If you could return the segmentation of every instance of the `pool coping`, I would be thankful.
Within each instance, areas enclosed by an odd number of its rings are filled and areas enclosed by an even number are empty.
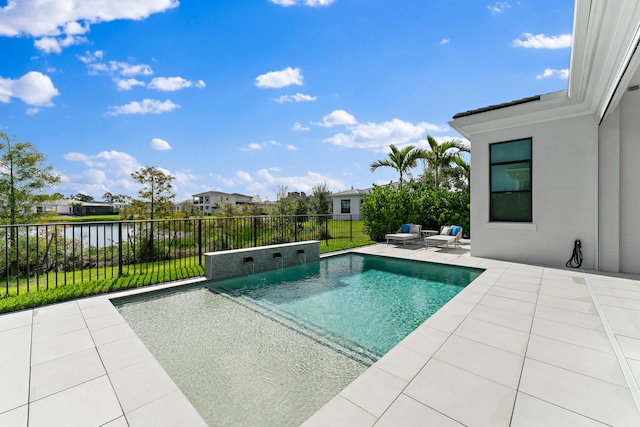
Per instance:
[[[471,257],[468,250],[445,251],[415,247],[389,246],[381,244],[344,251],[479,268],[486,270],[446,305],[306,421],[304,426],[363,426],[408,425],[430,421],[440,425],[567,425],[579,422],[616,425],[640,422],[640,413],[634,401],[633,384],[640,375],[640,282],[635,278],[620,278],[592,272],[535,266]],[[11,372],[5,372],[0,398],[0,425],[38,426],[57,421],[68,426],[119,426],[207,425],[112,305],[112,299],[195,284],[206,279],[199,278],[98,296],[0,316],[0,361],[11,360]],[[573,365],[544,347],[589,353]],[[608,363],[611,377],[592,372],[590,358]],[[74,374],[63,378],[49,378],[52,371],[65,372],[65,368]],[[563,395],[557,390],[572,390]],[[469,393],[466,387],[480,392]]]

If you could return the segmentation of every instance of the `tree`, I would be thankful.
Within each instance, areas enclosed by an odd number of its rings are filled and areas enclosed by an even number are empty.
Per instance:
[[[425,159],[428,153],[424,149],[417,148],[413,145],[408,145],[401,149],[399,149],[391,143],[389,147],[391,151],[386,159],[376,161],[370,164],[370,169],[372,172],[381,167],[389,167],[394,169],[398,172],[400,176],[399,180],[401,189],[403,182],[403,176],[406,174],[410,175],[410,170],[416,167],[418,159]]]
[[[93,202],[94,200],[94,198],[93,197],[82,193],[77,193],[79,194],[72,195],[71,194],[70,199],[75,200],[82,202]]]
[[[0,222],[9,224],[26,223],[32,220],[36,215],[36,201],[44,188],[53,187],[61,182],[61,178],[50,165],[45,165],[45,156],[41,153],[29,142],[21,142],[15,135],[12,139],[4,133],[0,132]]]
[[[172,186],[171,182],[175,177],[162,171],[155,166],[146,166],[131,174],[133,179],[144,186],[137,192],[141,200],[134,200],[133,207],[137,214],[151,219],[171,216],[171,209],[175,195],[172,190]]]
[[[294,202],[293,198],[287,196],[287,186],[278,186],[277,200],[274,204],[269,207],[269,214],[276,216],[290,215],[294,215]]]
[[[326,214],[331,214],[333,210],[332,203],[330,199],[331,191],[327,187],[326,182],[316,184],[313,188],[313,192],[310,198],[309,207],[311,213],[319,215]]]
[[[470,152],[470,148],[462,143],[460,140],[454,140],[446,141],[440,144],[431,135],[427,135],[427,139],[430,149],[424,158],[425,168],[425,174],[424,172],[425,181],[429,181],[428,176],[432,176],[434,187],[439,188],[451,176],[452,164],[456,164],[456,159],[460,157],[460,152]]]

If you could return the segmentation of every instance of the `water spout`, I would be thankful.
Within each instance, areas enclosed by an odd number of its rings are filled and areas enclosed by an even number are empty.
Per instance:
[[[297,255],[299,260],[302,259],[301,263],[306,264],[306,255],[304,250],[302,249],[298,249],[297,251]]]
[[[276,267],[277,269],[285,267],[284,266],[284,261],[281,253],[280,252],[276,252],[272,254],[272,256],[276,263]],[[278,260],[280,260],[280,265],[278,264]]]
[[[254,275],[255,273],[255,269],[253,257],[248,256],[250,257],[243,257],[242,261],[245,266],[246,271],[248,276],[249,274]],[[251,274],[249,271],[249,266],[251,266]]]

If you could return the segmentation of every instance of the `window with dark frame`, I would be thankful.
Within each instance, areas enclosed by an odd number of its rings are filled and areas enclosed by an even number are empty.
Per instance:
[[[532,138],[490,144],[490,222],[532,222],[532,195],[531,186],[532,170],[531,166]]]
[[[351,200],[341,200],[341,213],[344,214],[348,214],[352,212],[350,212]]]

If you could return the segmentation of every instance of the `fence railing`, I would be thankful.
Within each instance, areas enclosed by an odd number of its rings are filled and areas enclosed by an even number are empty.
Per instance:
[[[203,218],[135,221],[63,223],[0,226],[0,295],[13,295],[61,286],[159,271],[169,274],[177,269],[190,269],[202,275],[203,254],[209,252],[307,240],[320,240],[327,245],[330,239],[354,239],[353,219],[352,215],[306,215],[297,216],[210,217]]]

